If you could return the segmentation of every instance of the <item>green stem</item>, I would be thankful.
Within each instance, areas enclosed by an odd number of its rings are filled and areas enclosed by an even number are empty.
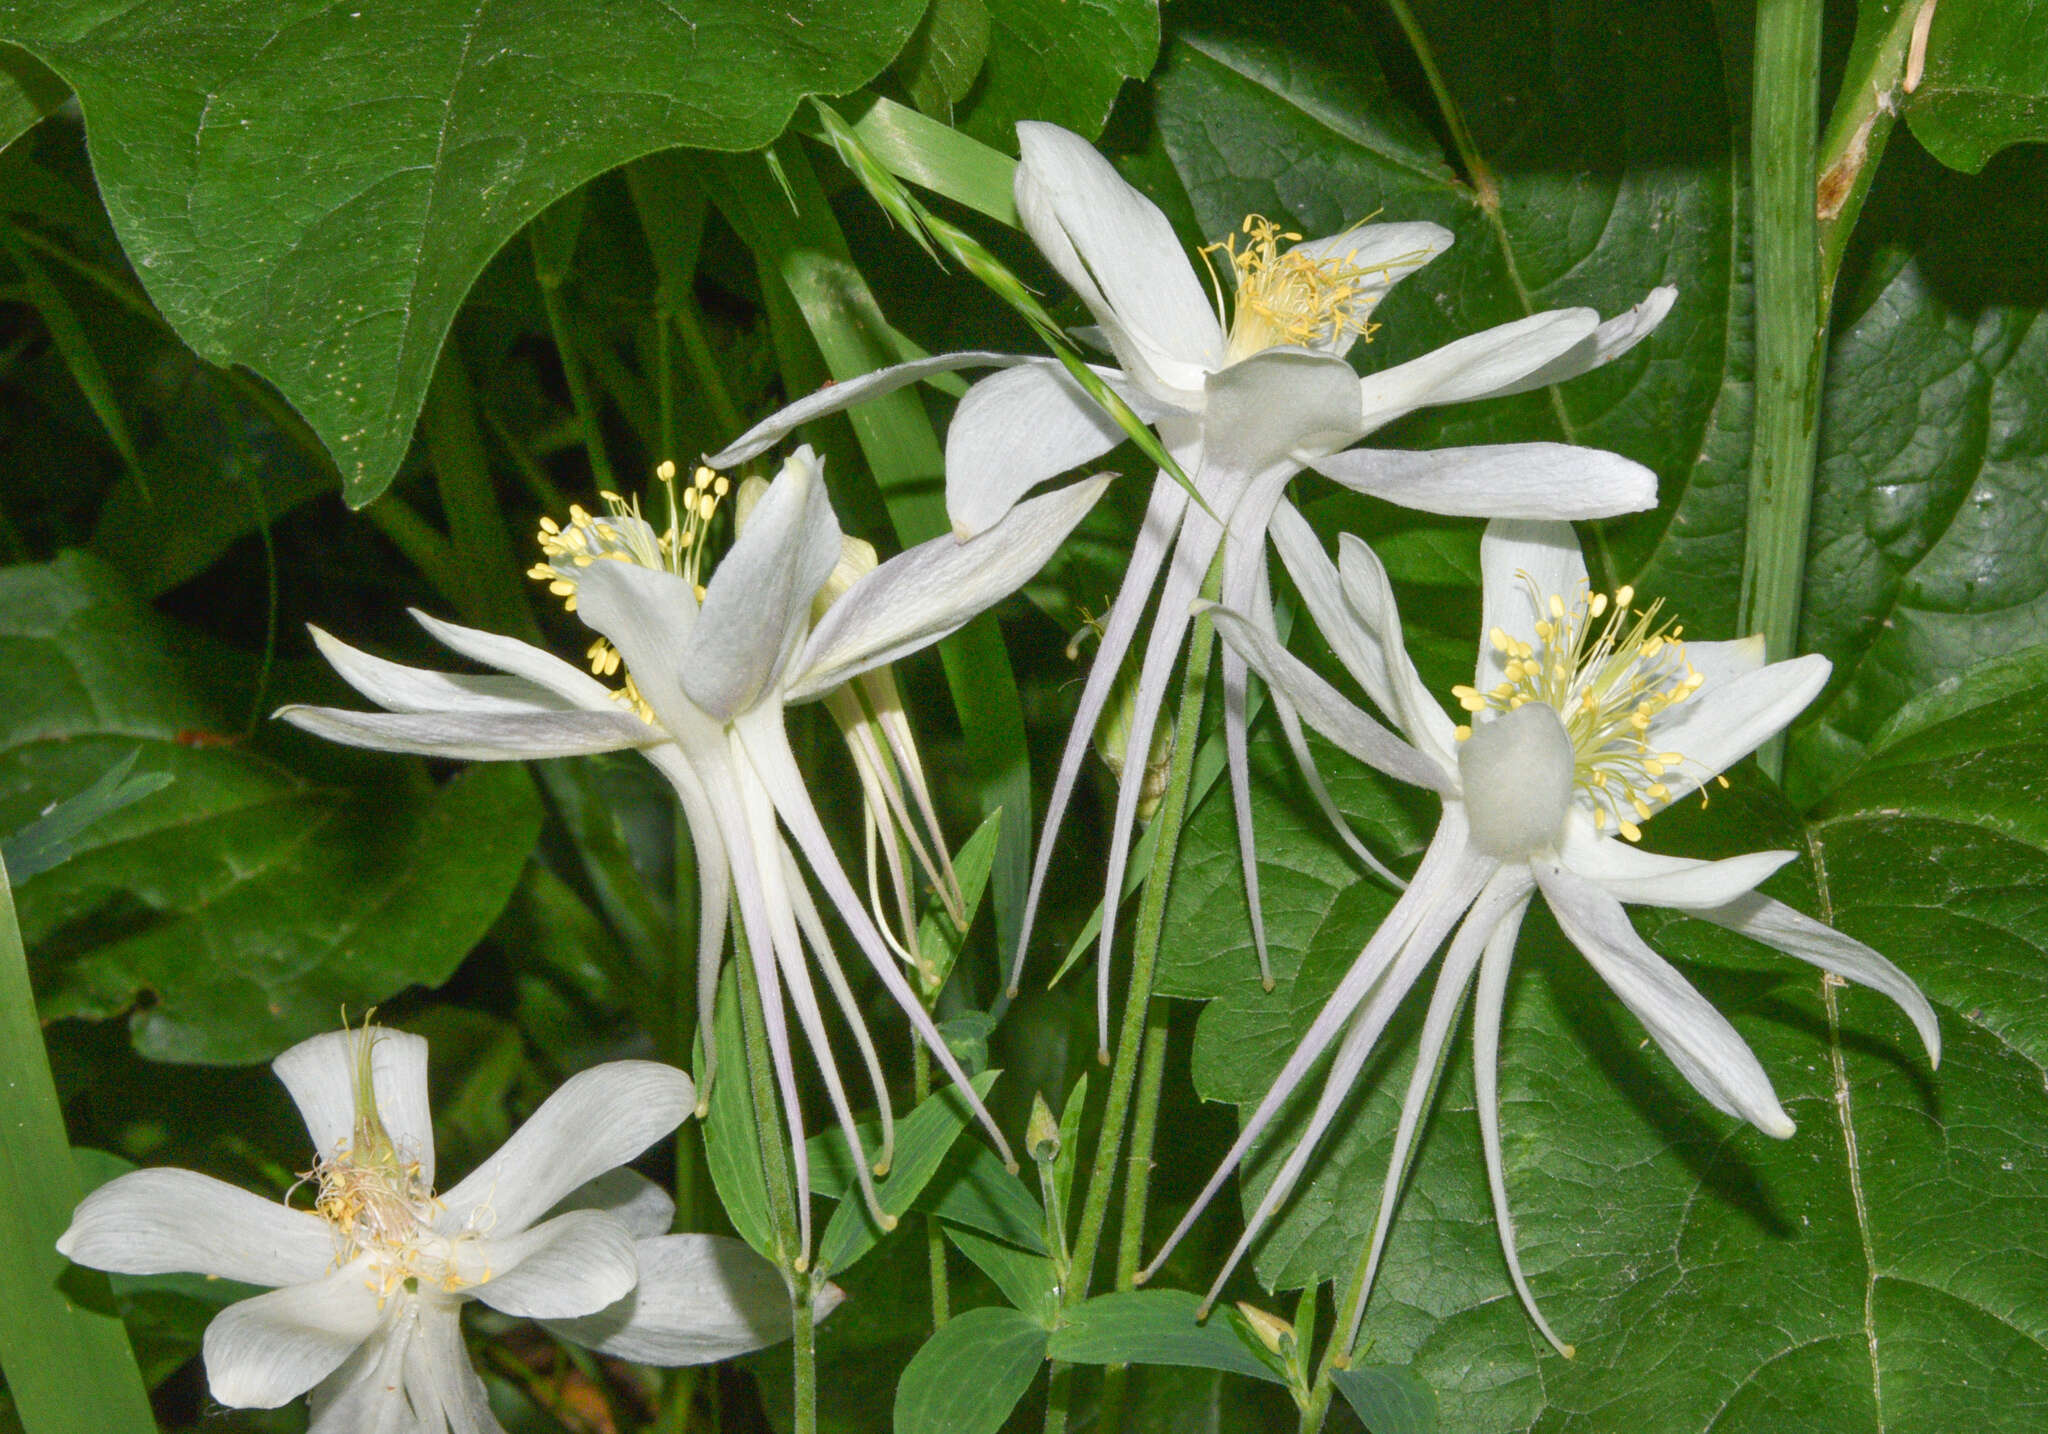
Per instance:
[[[1739,623],[1742,630],[1761,633],[1771,662],[1792,656],[1799,621],[1818,434],[1818,410],[1825,353],[1815,196],[1821,0],[1762,0],[1758,7],[1751,143],[1755,193],[1756,393],[1748,515]],[[1759,751],[1759,761],[1774,779],[1783,774],[1783,740],[1775,739]]]
[[[0,1362],[22,1426],[38,1434],[150,1434],[156,1427],[135,1359],[104,1275],[70,1265],[55,1249],[81,1193],[47,1054],[4,866],[0,866],[0,1090],[6,1094],[0,1105]]]
[[[1102,1231],[1139,1065],[1151,1027],[1152,982],[1164,920],[1167,891],[1185,818],[1214,641],[1213,623],[1206,612],[1196,619],[1190,641],[1166,796],[1152,823],[1160,832],[1140,909],[1130,977],[1103,1116],[1062,1301],[1070,1307],[1086,1299]],[[1125,1196],[1125,1228],[1133,1249],[1141,1237],[1150,1176],[1149,1152],[1157,1114],[1159,1082],[1152,1081],[1148,1103],[1141,1102],[1133,1147],[1148,1151],[1141,1169],[1134,1160]],[[1065,1426],[1073,1376],[1066,1364],[1053,1362],[1045,1426],[1047,1434],[1058,1434]],[[1220,584],[1221,550],[1203,584],[1203,596],[1213,600]],[[1151,1043],[1163,1051],[1164,1023],[1162,1019]],[[1129,1288],[1119,1260],[1119,1288]],[[1134,1253],[1130,1273],[1134,1281],[1136,1264]]]
[[[743,420],[710,345],[699,307],[690,293],[677,295],[667,313],[683,343],[684,353],[720,434],[727,438],[737,437],[743,428]]]
[[[924,1222],[930,1281],[933,1330],[944,1326],[950,1317],[950,1294],[946,1250],[941,1223],[937,1216],[925,1216]],[[914,1107],[921,1107],[932,1093],[932,1061],[929,1051],[921,1041],[912,1041]]]
[[[564,376],[578,420],[596,488],[603,491],[620,491],[604,450],[598,413],[592,397],[562,290],[566,276],[552,268],[537,230],[529,227],[529,239],[534,258],[536,278]]]
[[[747,1071],[759,1146],[777,1245],[776,1255],[791,1286],[794,1386],[794,1429],[797,1434],[816,1434],[816,1379],[812,1281],[800,1237],[790,1157],[783,1144],[783,1128],[774,1081],[758,978],[743,924],[736,910],[732,921]]]
[[[1867,36],[1860,26],[1836,103],[1821,140],[1816,211],[1820,233],[1822,302],[1831,296],[1845,252],[1904,97],[1904,81],[1916,27],[1923,13],[1932,10],[1934,0],[1900,0],[1885,30]]]
[[[1169,1032],[1169,1008],[1165,1002],[1153,1001],[1147,1017],[1130,1150],[1127,1157],[1114,1286],[1118,1292],[1134,1289],[1141,1257],[1159,1106],[1162,1094]],[[1119,1434],[1128,1393],[1129,1366],[1118,1364],[1105,1369],[1100,1418],[1096,1422],[1101,1434]],[[1163,884],[1167,876],[1155,864],[1147,880]]]

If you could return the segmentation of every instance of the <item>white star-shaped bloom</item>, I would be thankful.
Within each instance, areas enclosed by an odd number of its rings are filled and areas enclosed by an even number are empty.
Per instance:
[[[424,1038],[371,1025],[312,1038],[281,1054],[273,1066],[300,1109],[315,1148],[311,1210],[274,1202],[202,1174],[171,1168],[140,1170],[115,1179],[82,1200],[58,1248],[77,1263],[132,1275],[189,1272],[274,1287],[224,1309],[207,1327],[202,1348],[211,1394],[229,1407],[276,1407],[310,1391],[314,1433],[498,1431],[463,1345],[459,1308],[469,1300],[552,1324],[570,1338],[647,1363],[684,1364],[727,1358],[788,1337],[792,1304],[775,1268],[737,1242],[666,1233],[674,1206],[665,1193],[621,1167],[684,1120],[696,1098],[688,1075],[660,1063],[622,1060],[574,1075],[489,1160],[438,1195]]]
[[[1189,607],[1221,547],[1223,603],[1271,625],[1264,538],[1289,480],[1307,466],[1351,489],[1434,514],[1544,518],[1598,518],[1653,506],[1656,478],[1639,464],[1603,451],[1543,442],[1414,452],[1349,447],[1412,410],[1521,392],[1571,378],[1623,354],[1662,321],[1676,290],[1659,288],[1633,309],[1604,323],[1592,309],[1551,310],[1459,340],[1413,360],[1360,377],[1346,359],[1390,287],[1449,247],[1451,233],[1429,222],[1364,224],[1305,244],[1255,216],[1222,248],[1233,291],[1227,321],[1162,213],[1080,137],[1049,123],[1020,123],[1015,195],[1025,229],[1097,320],[1091,333],[1118,361],[1094,371],[1149,425],[1190,478],[1200,502],[1163,471],[1156,479],[1119,593],[1100,624],[1101,640],[1054,783],[1015,961],[1020,967],[1059,828],[1087,749],[1155,588],[1161,592],[1137,679],[1110,838],[1106,909],[1121,890],[1153,735],[1189,624]],[[963,397],[947,435],[947,505],[957,534],[976,535],[999,521],[1028,490],[1115,447],[1125,432],[1054,360],[973,351],[919,360],[841,382],[789,406],[707,461],[724,466],[764,450],[801,423],[946,369],[1001,367]],[[1250,821],[1244,660],[1229,650],[1223,656],[1226,748],[1261,973],[1267,965]],[[1274,706],[1316,797],[1362,860],[1391,876],[1339,818],[1312,766],[1294,712],[1279,693]],[[1102,923],[1098,1018],[1106,1041],[1112,921]]]
[[[1535,1307],[1517,1256],[1500,1158],[1496,1067],[1503,995],[1524,911],[1539,891],[1567,936],[1697,1091],[1718,1108],[1782,1139],[1794,1131],[1761,1065],[1731,1024],[1635,932],[1625,905],[1660,905],[1736,931],[1894,999],[1911,1019],[1936,1062],[1940,1037],[1933,1012],[1913,981],[1875,950],[1752,889],[1797,853],[1770,850],[1709,862],[1656,855],[1637,848],[1641,822],[1710,781],[1787,725],[1824,687],[1831,665],[1820,655],[1766,664],[1761,639],[1687,643],[1657,610],[1632,611],[1633,591],[1594,595],[1569,524],[1496,520],[1482,538],[1483,628],[1473,684],[1454,691],[1472,722],[1456,727],[1421,682],[1406,652],[1386,572],[1366,544],[1345,534],[1334,567],[1304,520],[1289,513],[1273,529],[1322,635],[1365,693],[1402,734],[1390,732],[1282,648],[1263,624],[1218,607],[1217,630],[1313,726],[1369,766],[1438,793],[1444,814],[1412,881],[1326,1002],[1189,1214],[1151,1266],[1155,1270],[1322,1056],[1337,1047],[1319,1101],[1217,1280],[1219,1284],[1288,1195],[1353,1088],[1394,1011],[1448,939],[1394,1143],[1368,1266],[1376,1267],[1440,1056],[1475,973],[1474,1060],[1482,1143],[1502,1241],[1514,1286],[1546,1338],[1569,1354]]]

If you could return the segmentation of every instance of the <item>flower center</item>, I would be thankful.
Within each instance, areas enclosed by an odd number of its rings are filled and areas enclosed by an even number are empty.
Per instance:
[[[607,511],[597,516],[574,504],[567,527],[544,515],[537,537],[545,559],[529,570],[529,577],[548,583],[550,593],[562,598],[567,611],[575,612],[581,571],[600,559],[622,561],[677,575],[690,582],[700,602],[703,596],[704,537],[714,514],[730,490],[730,480],[700,465],[689,484],[677,488],[675,463],[664,460],[655,472],[668,497],[668,525],[658,532],[643,516],[637,496],[630,501],[608,491],[600,495]],[[586,654],[592,673],[603,678],[618,674],[622,665],[618,651],[601,636],[592,642]],[[615,697],[650,725],[657,723],[652,709],[627,673]]]
[[[1559,594],[1541,594],[1530,586],[1538,611],[1548,615],[1534,623],[1535,646],[1494,627],[1487,638],[1503,659],[1503,681],[1485,693],[1465,685],[1452,690],[1467,713],[1501,713],[1480,726],[1458,728],[1460,742],[1473,741],[1530,704],[1542,704],[1554,714],[1572,753],[1571,785],[1590,803],[1596,828],[1605,829],[1610,819],[1630,842],[1641,838],[1638,824],[1671,794],[1660,778],[1684,760],[1682,754],[1652,750],[1646,733],[1658,715],[1694,694],[1705,680],[1685,656],[1680,627],[1656,621],[1661,601],[1640,612],[1631,611],[1634,590],[1626,585],[1609,595],[1580,593],[1569,603]]]
[[[1236,234],[1200,250],[1204,257],[1220,249],[1228,258],[1234,272],[1235,298],[1229,329],[1228,359],[1234,362],[1274,346],[1318,347],[1338,344],[1349,334],[1369,340],[1374,327],[1368,320],[1381,290],[1365,281],[1389,274],[1387,266],[1363,267],[1354,262],[1355,252],[1313,254],[1297,249],[1281,250],[1281,244],[1299,244],[1302,235],[1284,230],[1260,215],[1249,215],[1241,225],[1246,241],[1241,249]],[[1218,317],[1224,309],[1219,284]]]
[[[339,1265],[368,1254],[373,1275],[372,1286],[381,1302],[401,1288],[412,1294],[425,1285],[449,1294],[489,1279],[490,1269],[475,1258],[464,1259],[465,1248],[486,1232],[473,1218],[470,1228],[450,1237],[433,1231],[432,1221],[441,1208],[424,1177],[420,1161],[399,1150],[385,1129],[377,1110],[370,1072],[372,1037],[365,1031],[357,1047],[356,1118],[349,1142],[337,1151],[317,1157],[314,1168],[301,1177],[318,1182],[313,1211],[332,1226]]]

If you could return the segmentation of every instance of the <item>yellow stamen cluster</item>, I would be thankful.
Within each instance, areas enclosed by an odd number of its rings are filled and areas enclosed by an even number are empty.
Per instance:
[[[664,460],[655,472],[667,495],[669,511],[667,527],[658,531],[643,517],[638,498],[628,500],[612,492],[600,493],[606,512],[596,516],[579,505],[571,505],[567,527],[544,515],[537,538],[545,559],[528,570],[531,578],[548,583],[550,593],[563,599],[566,610],[575,612],[581,570],[598,560],[622,561],[675,574],[690,582],[700,602],[703,598],[704,538],[715,511],[730,491],[730,479],[700,465],[689,483],[678,488],[676,464]],[[620,655],[605,638],[594,639],[586,654],[592,673],[603,678],[619,674]],[[657,718],[628,673],[616,697],[652,726]]]
[[[300,1177],[317,1183],[314,1212],[334,1229],[338,1267],[364,1255],[370,1256],[371,1285],[380,1303],[403,1286],[410,1294],[426,1283],[448,1294],[491,1278],[488,1268],[465,1278],[457,1258],[460,1245],[485,1233],[476,1225],[452,1237],[434,1233],[431,1223],[442,1207],[425,1179],[421,1161],[398,1148],[383,1125],[376,1105],[371,1063],[374,1040],[366,1025],[356,1047],[355,1123],[349,1141],[338,1150],[317,1156],[314,1168]]]
[[[1249,215],[1241,225],[1246,241],[1240,249],[1237,234],[1202,249],[1203,256],[1221,250],[1234,270],[1235,299],[1230,323],[1229,354],[1232,362],[1277,345],[1312,347],[1333,344],[1353,333],[1369,341],[1374,327],[1368,320],[1381,288],[1364,281],[1389,276],[1389,266],[1361,267],[1355,261],[1355,253],[1313,255],[1297,249],[1281,250],[1281,244],[1298,244],[1302,237],[1258,215]],[[1219,318],[1224,306],[1218,293]]]
[[[1561,595],[1530,591],[1543,618],[1534,623],[1535,646],[1494,627],[1486,637],[1503,661],[1503,680],[1486,692],[1466,685],[1452,690],[1466,712],[1511,711],[1533,701],[1547,704],[1557,713],[1575,752],[1575,785],[1591,802],[1596,827],[1605,828],[1611,815],[1622,836],[1633,842],[1641,837],[1639,823],[1672,794],[1661,778],[1684,761],[1682,754],[1652,750],[1646,736],[1656,717],[1694,694],[1705,680],[1685,656],[1680,627],[1656,622],[1661,602],[1633,613],[1633,589],[1624,585],[1612,595],[1580,593],[1569,605]],[[1459,727],[1459,741],[1470,735],[1470,727]]]

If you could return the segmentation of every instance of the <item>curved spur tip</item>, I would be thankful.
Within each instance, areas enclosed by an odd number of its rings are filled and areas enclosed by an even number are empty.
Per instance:
[[[1262,976],[1261,982],[1262,988],[1266,993],[1270,993],[1276,989],[1276,983],[1275,978],[1269,974]]]
[[[1098,1063],[1107,1068],[1111,1063],[1111,1056],[1109,1050],[1106,1045],[1098,1048],[1097,1057]]]

